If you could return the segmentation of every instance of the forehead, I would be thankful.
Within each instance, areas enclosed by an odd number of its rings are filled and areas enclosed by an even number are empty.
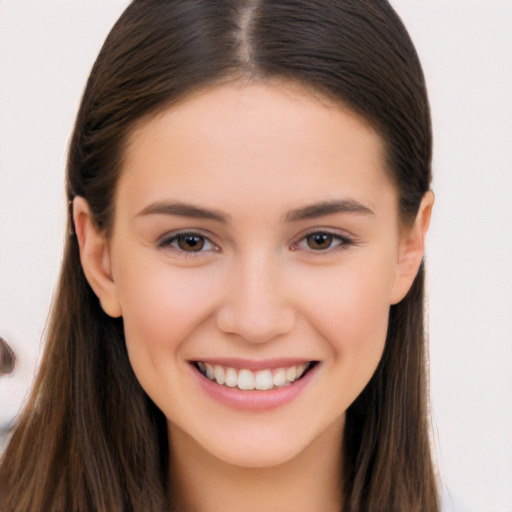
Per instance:
[[[125,153],[124,166],[119,185],[119,195],[137,207],[150,196],[155,200],[177,195],[182,199],[197,199],[223,202],[227,207],[231,204],[258,206],[258,197],[261,207],[293,207],[294,203],[329,199],[347,195],[372,205],[377,202],[383,187],[393,188],[386,172],[383,143],[380,137],[367,123],[354,113],[295,86],[254,84],[243,86],[225,85],[212,88],[195,95],[139,125],[130,135]]]

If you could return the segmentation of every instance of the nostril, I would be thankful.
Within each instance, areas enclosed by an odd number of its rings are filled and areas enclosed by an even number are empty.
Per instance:
[[[0,338],[0,376],[5,375],[12,373],[15,367],[16,361],[16,356],[11,348],[3,338]]]

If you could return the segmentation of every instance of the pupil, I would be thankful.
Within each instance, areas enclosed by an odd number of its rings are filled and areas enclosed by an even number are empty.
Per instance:
[[[330,247],[333,238],[331,234],[325,233],[317,233],[308,236],[308,246],[312,249],[318,250],[322,249],[326,249]]]
[[[191,251],[195,252],[199,251],[203,248],[204,244],[204,240],[201,236],[188,235],[184,235],[179,237],[178,242],[180,249],[187,251]]]

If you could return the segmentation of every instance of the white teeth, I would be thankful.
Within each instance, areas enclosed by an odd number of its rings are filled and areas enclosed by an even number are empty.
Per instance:
[[[255,385],[254,378],[254,374],[249,370],[244,369],[239,372],[238,379],[238,387],[243,390],[253,390]]]
[[[285,369],[281,368],[276,371],[276,372],[273,377],[273,382],[274,386],[279,387],[284,386],[286,382],[286,374]]]
[[[272,389],[273,385],[274,385],[273,381],[272,372],[269,370],[264,370],[256,373],[255,380],[255,388],[259,390],[267,390]]]
[[[206,371],[206,375],[209,379],[213,379],[214,377],[214,369],[212,365],[208,363],[205,363]]]
[[[225,383],[225,372],[222,366],[216,365],[214,369],[214,376],[217,383],[221,385]]]
[[[238,377],[235,369],[231,368],[228,368],[225,377],[225,384],[229,387],[236,387],[238,383]]]
[[[300,378],[304,373],[308,365],[307,363],[303,363],[297,368],[296,379]]]
[[[237,369],[229,367],[224,367],[220,365],[213,365],[207,362],[197,362],[197,367],[204,376],[220,385],[224,385],[233,388],[237,387],[242,390],[260,390],[264,391],[286,386],[288,386],[293,383],[301,377],[309,367],[309,363],[304,363],[286,368],[270,369],[265,369],[254,372],[248,369]]]
[[[296,379],[297,373],[296,367],[292,366],[286,370],[286,380],[290,382],[292,382]]]

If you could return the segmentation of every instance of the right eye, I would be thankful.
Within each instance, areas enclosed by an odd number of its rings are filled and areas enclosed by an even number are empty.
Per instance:
[[[192,255],[196,253],[206,252],[208,251],[217,250],[217,247],[206,237],[200,234],[191,232],[183,232],[172,234],[163,238],[157,245],[161,248],[169,247],[176,251]]]

